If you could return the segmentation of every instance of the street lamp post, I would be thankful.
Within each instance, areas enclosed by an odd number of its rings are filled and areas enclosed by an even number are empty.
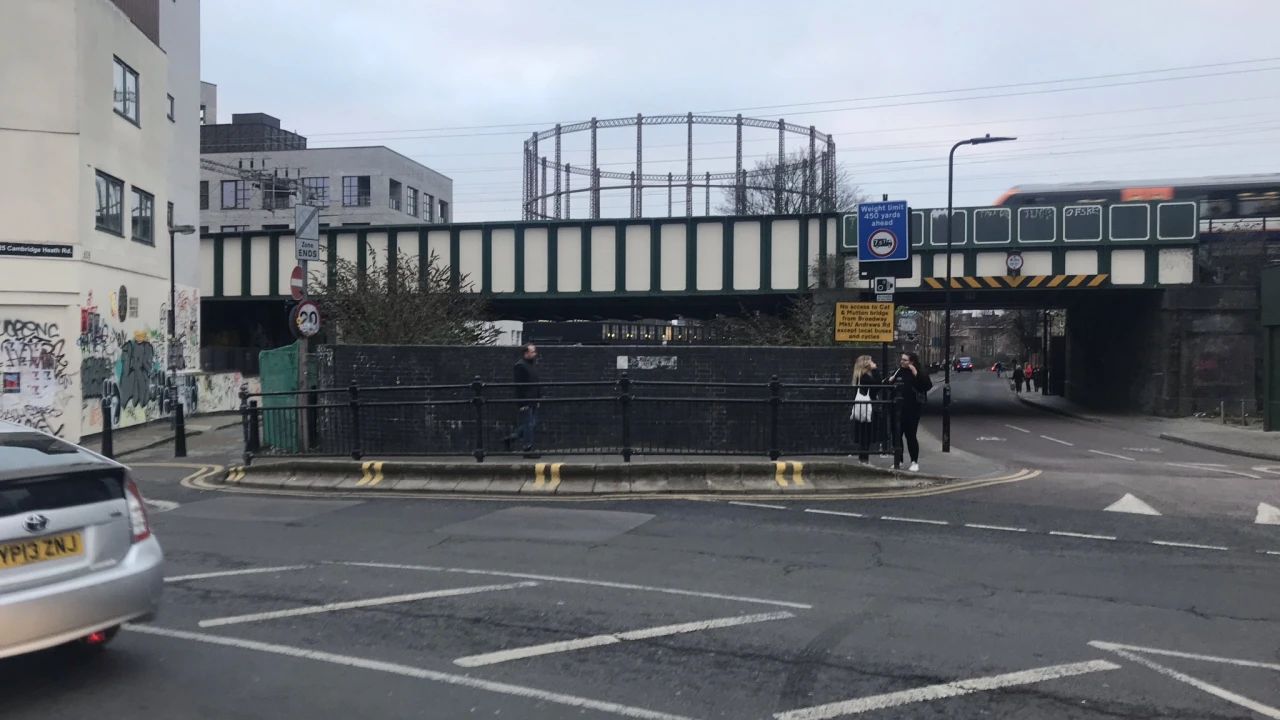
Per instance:
[[[197,229],[191,225],[171,226],[169,228],[170,275],[169,306],[167,321],[168,329],[168,364],[170,372],[170,396],[174,414],[175,443],[173,455],[177,458],[187,457],[183,407],[179,400],[177,381],[177,360],[180,356],[176,332],[176,281],[175,264],[176,234],[193,234]]]
[[[951,302],[953,219],[952,215],[953,197],[953,176],[955,151],[961,146],[983,144],[1016,140],[1016,137],[993,137],[989,134],[982,137],[963,140],[954,144],[950,150],[948,164],[947,208],[946,219],[946,279],[944,293],[944,341],[943,345],[944,367],[942,451],[949,454],[950,450],[951,361]]]

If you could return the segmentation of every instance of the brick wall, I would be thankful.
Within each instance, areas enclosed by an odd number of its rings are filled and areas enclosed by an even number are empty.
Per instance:
[[[766,453],[770,446],[770,414],[766,403],[748,401],[769,398],[767,383],[774,373],[784,383],[839,384],[842,388],[826,390],[787,389],[779,417],[779,447],[788,454],[854,451],[854,424],[848,420],[854,393],[849,384],[853,359],[864,352],[879,356],[879,351],[826,348],[649,347],[548,346],[541,349],[540,371],[545,382],[599,383],[595,385],[545,388],[540,411],[537,445],[548,451],[617,452],[622,446],[621,410],[614,394],[621,356],[633,381],[746,383],[747,387],[702,387],[637,385],[630,413],[632,446],[643,452]],[[475,449],[477,428],[472,388],[441,391],[376,391],[374,387],[417,385],[467,385],[477,376],[487,383],[510,383],[519,348],[443,346],[341,346],[323,346],[318,353],[321,388],[346,388],[353,380],[359,385],[362,402],[454,401],[455,405],[369,405],[361,409],[361,448],[366,454],[413,453],[469,454]],[[483,423],[486,452],[498,451],[517,414],[510,388],[487,387]],[[322,419],[320,433],[326,440],[325,452],[346,453],[354,441],[350,413],[346,408],[334,408]],[[345,402],[345,395],[338,394],[329,402]],[[696,396],[705,402],[677,400]]]

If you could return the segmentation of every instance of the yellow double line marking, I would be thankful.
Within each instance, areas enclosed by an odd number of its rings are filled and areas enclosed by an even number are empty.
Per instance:
[[[372,486],[378,484],[383,478],[383,474],[382,470],[384,461],[367,461],[362,464],[362,478],[355,484],[358,486]]]
[[[790,482],[795,486],[804,486],[805,484],[802,476],[803,462],[791,462],[777,461],[775,464],[775,480],[779,486],[788,487],[788,471],[790,468]]]
[[[560,471],[563,463],[537,463],[535,466],[535,480],[534,487],[548,491],[552,491],[556,489],[560,483]]]

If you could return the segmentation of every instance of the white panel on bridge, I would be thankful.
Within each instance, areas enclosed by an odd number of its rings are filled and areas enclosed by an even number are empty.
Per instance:
[[[515,291],[515,232],[513,228],[500,228],[491,231],[491,248],[490,291],[497,293],[509,293]],[[543,272],[543,283],[545,287],[546,268],[545,246],[539,262]],[[527,269],[531,259],[526,245],[525,265]]]
[[[387,233],[383,232],[369,232],[366,236],[366,266],[370,268],[376,266],[386,266],[389,261],[388,254],[389,242]]]
[[[645,291],[650,290],[651,255],[650,226],[646,225],[626,225],[624,237],[625,249],[625,291]]]
[[[201,297],[209,297],[214,295],[214,250],[215,244],[211,239],[199,242],[199,284]]]
[[[530,227],[524,230],[524,292],[548,292],[549,245],[547,229]],[[497,239],[499,231],[494,230],[494,246],[495,264],[497,261]],[[514,263],[514,252],[512,259]]]
[[[579,292],[583,289],[582,274],[582,233],[580,227],[561,227],[557,232],[557,290],[563,292]]]
[[[1158,265],[1158,284],[1192,284],[1194,275],[1194,248],[1164,248],[1159,250]]]
[[[242,273],[241,252],[242,238],[226,238],[223,243],[223,296],[240,296],[242,287],[241,278]]]
[[[250,296],[269,296],[269,284],[270,280],[268,271],[270,258],[270,236],[253,237],[250,242],[250,266],[251,270],[250,285]],[[252,271],[258,269],[257,273]]]
[[[337,261],[347,261],[353,264],[357,263],[358,247],[358,243],[357,234],[353,232],[345,232],[337,234]]]
[[[896,286],[902,288],[917,288],[921,286],[923,282],[922,277],[922,256],[914,253],[911,258],[912,264],[912,276],[909,278],[899,278],[896,282]]]
[[[1020,271],[1022,276],[1041,276],[1052,275],[1053,257],[1051,252],[1047,251],[1022,252],[1023,266]]]
[[[947,278],[947,262],[946,264],[947,253],[934,253],[933,260],[933,271],[931,277],[938,278]],[[951,278],[963,277],[965,275],[964,270],[963,253],[951,253],[952,259]]]
[[[434,257],[437,265],[442,268],[451,266],[453,259],[450,252],[450,233],[446,231],[429,231],[427,237],[427,246],[428,258],[419,258],[421,263],[428,262],[429,258]]]
[[[976,263],[976,275],[980,277],[999,276],[1007,275],[1007,254],[1004,252],[983,252],[977,254]]]
[[[473,292],[481,292],[482,288],[483,257],[482,230],[464,230],[459,233],[459,254],[458,263],[463,285]]]
[[[808,235],[807,256],[806,260],[808,269],[807,280],[810,287],[818,285],[819,277],[818,273],[819,257],[821,250],[820,234],[821,220],[817,219],[809,219],[807,231]]]
[[[758,290],[760,286],[760,247],[761,237],[759,221],[734,222],[733,283],[731,290]]]
[[[799,285],[800,239],[800,224],[798,220],[781,220],[772,222],[771,249],[771,288],[776,289],[797,289]]]
[[[1065,252],[1065,274],[1075,275],[1086,274],[1098,274],[1098,255],[1096,250],[1070,250]]]
[[[723,290],[723,268],[724,248],[723,223],[698,223],[696,231],[697,255],[696,280],[697,290],[708,291]]]
[[[660,289],[664,291],[679,291],[686,290],[687,278],[687,225],[682,224],[664,224],[660,226],[660,255],[661,259],[660,278]]]
[[[591,265],[590,290],[594,292],[611,292],[616,290],[616,232],[614,226],[597,226],[591,228]]]
[[[1111,249],[1110,254],[1111,265],[1110,282],[1114,285],[1142,285],[1145,280],[1145,249],[1131,248],[1129,249]]]
[[[837,251],[838,220],[834,218],[827,219],[827,255],[835,255]]]
[[[277,292],[287,296],[290,292],[291,274],[294,268],[299,264],[296,258],[296,250],[294,236],[290,235],[283,235],[278,238],[278,247]],[[309,271],[323,267],[324,262],[311,262],[308,266]],[[308,287],[309,293],[312,289],[309,283]],[[321,258],[326,257],[322,253]]]

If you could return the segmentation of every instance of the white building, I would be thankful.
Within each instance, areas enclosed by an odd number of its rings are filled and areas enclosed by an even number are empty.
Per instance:
[[[307,148],[307,138],[281,128],[279,119],[263,113],[232,114],[231,123],[217,124],[216,86],[205,83],[202,90],[205,124],[200,128],[202,168],[200,185],[201,233],[289,230],[293,222],[293,207],[301,194],[325,207],[320,216],[320,227],[448,222],[452,219],[452,179],[384,146]]]
[[[73,440],[102,429],[101,396],[106,393],[117,425],[137,424],[170,412],[163,391],[166,368],[170,253],[167,225],[198,225],[200,0],[5,0],[0,8],[0,144],[0,308],[0,417],[47,429]],[[186,363],[196,364],[199,356],[198,238],[193,235],[177,237],[178,331]]]

